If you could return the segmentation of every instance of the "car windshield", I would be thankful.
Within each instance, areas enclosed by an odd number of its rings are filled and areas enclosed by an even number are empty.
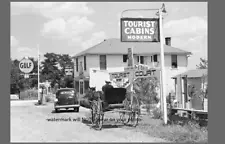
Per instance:
[[[68,90],[66,91],[62,91],[58,94],[61,95],[74,95],[74,91],[72,90]]]

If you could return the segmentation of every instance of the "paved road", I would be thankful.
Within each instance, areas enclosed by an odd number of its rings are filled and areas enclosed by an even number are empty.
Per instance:
[[[128,130],[121,127],[116,127],[120,125],[114,122],[113,124],[111,121],[111,126],[106,121],[105,126],[102,131],[98,131],[91,129],[89,125],[85,122],[79,121],[82,117],[86,119],[90,112],[89,110],[81,107],[79,113],[72,112],[66,112],[54,113],[53,108],[53,104],[49,103],[44,106],[35,106],[36,101],[11,101],[11,142],[163,142],[164,140],[159,139],[151,137],[142,133],[139,133],[132,130]],[[50,121],[46,120],[53,118],[58,119],[64,118],[64,121]],[[106,118],[113,116],[106,113]],[[72,121],[65,121],[67,119]]]

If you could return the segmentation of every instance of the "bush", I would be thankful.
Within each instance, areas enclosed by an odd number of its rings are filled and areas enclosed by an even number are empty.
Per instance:
[[[160,108],[154,108],[152,112],[154,120],[155,119],[159,119],[163,116],[162,115]]]
[[[53,103],[55,98],[55,95],[51,94],[47,94],[49,95],[45,95],[45,101],[48,102]]]
[[[31,90],[27,90],[20,92],[20,99],[23,100],[38,100],[38,91],[33,89],[29,89]]]

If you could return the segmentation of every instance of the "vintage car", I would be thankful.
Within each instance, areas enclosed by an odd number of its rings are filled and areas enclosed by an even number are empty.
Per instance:
[[[55,112],[58,112],[60,108],[61,109],[65,109],[68,110],[69,108],[73,108],[75,112],[79,112],[80,103],[78,97],[77,93],[76,93],[75,89],[71,88],[64,88],[57,90],[56,95],[56,96],[54,104]]]

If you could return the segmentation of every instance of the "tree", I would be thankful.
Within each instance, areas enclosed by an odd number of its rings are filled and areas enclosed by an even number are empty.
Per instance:
[[[43,66],[42,65],[42,70],[41,75],[42,73],[41,80],[42,81],[49,80],[51,81],[51,85],[53,88],[56,83],[60,85],[60,87],[71,87],[71,81],[73,81],[73,78],[67,78],[65,74],[65,68],[68,66],[73,67],[73,65],[72,58],[67,54],[59,54],[51,53],[47,53],[44,55],[46,59],[42,62]]]
[[[148,113],[150,110],[151,104],[155,104],[159,102],[159,100],[157,96],[157,89],[159,85],[159,80],[158,82],[157,78],[138,78],[140,79],[136,79],[134,83],[134,90],[136,94],[137,95],[138,95],[139,102],[140,101],[147,105],[146,106]]]
[[[10,86],[11,90],[10,88],[11,93],[17,93],[19,89],[19,87],[18,83],[20,79],[20,71],[18,65],[19,65],[19,61],[17,60],[11,60],[11,73],[10,71],[11,75],[10,80],[11,88]]]
[[[198,68],[196,69],[208,69],[208,60],[204,59],[205,58],[200,58],[200,64],[195,66]]]
[[[67,87],[72,88],[73,86],[73,77],[69,76],[66,76],[65,73],[65,68],[68,67],[72,67],[73,69],[73,65],[72,58],[67,54],[60,54],[62,55],[58,55],[59,62],[58,60],[58,62],[61,68],[61,75],[62,77],[60,81],[60,87]]]
[[[58,61],[58,57],[57,54],[51,53],[47,53],[43,56],[46,58],[42,63],[42,65],[41,69],[42,69],[41,73],[42,77],[41,76],[41,81],[49,80],[51,82],[51,86],[52,88],[55,84],[60,82],[61,76],[61,72],[58,68],[57,66],[59,59]]]
[[[37,86],[37,76],[30,76],[30,78],[26,79],[21,75],[22,73],[19,68],[19,64],[20,60],[19,62],[16,58],[15,60],[11,60],[11,75],[10,79],[11,87],[11,92],[14,93],[12,92],[19,89],[20,91],[26,89],[32,88]],[[37,60],[33,60],[35,59],[31,57],[32,58],[28,58],[34,63],[34,68],[32,72],[30,73],[37,73]]]
[[[58,59],[59,61],[58,62],[60,66],[62,69],[61,69],[63,74],[65,74],[65,68],[68,66],[73,67],[73,65],[72,58],[67,54],[60,54],[62,55],[58,55]]]
[[[16,84],[18,82],[20,74],[21,73],[18,64],[19,66],[19,61],[17,60],[11,60],[11,77],[10,78],[11,84]]]

